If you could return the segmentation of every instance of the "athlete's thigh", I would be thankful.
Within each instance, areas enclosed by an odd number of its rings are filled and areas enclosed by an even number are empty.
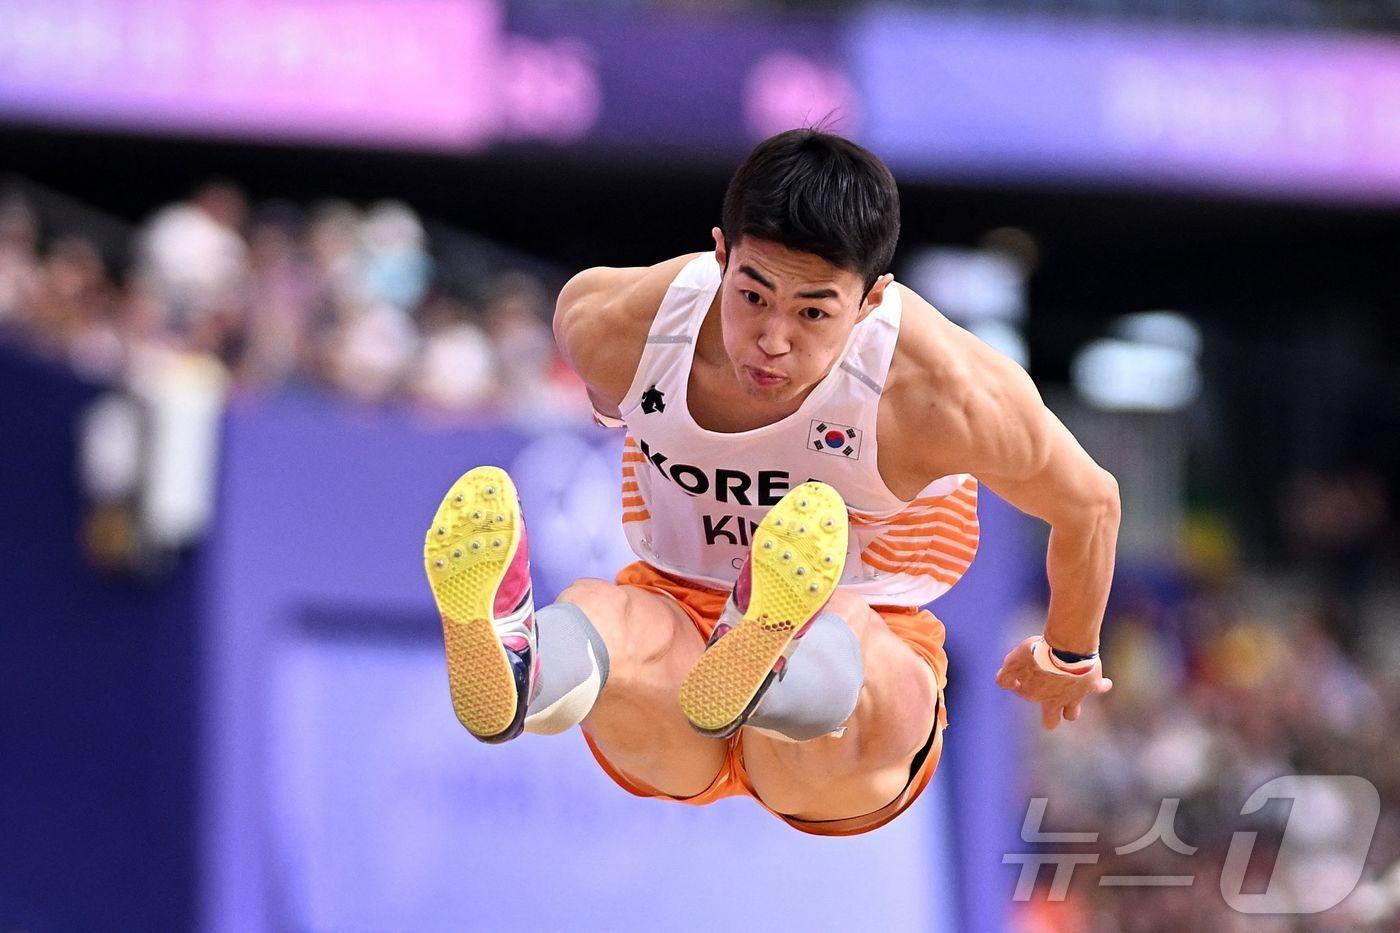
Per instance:
[[[744,765],[757,795],[772,809],[811,820],[838,819],[871,813],[897,797],[908,783],[912,761],[928,741],[935,724],[937,683],[929,664],[887,626],[882,618],[859,598],[840,590],[828,608],[844,618],[858,637],[861,646],[865,681],[856,707],[841,736],[827,736],[801,743],[787,742],[746,729],[743,738]],[[802,663],[800,646],[791,663]]]
[[[652,591],[586,579],[567,589],[560,599],[578,603],[603,638],[609,654],[609,675],[601,695],[582,725],[602,753],[616,768],[667,794],[683,797],[698,794],[710,785],[720,769],[726,753],[726,742],[697,735],[681,712],[677,697],[682,679],[706,647],[692,621],[673,598]]]

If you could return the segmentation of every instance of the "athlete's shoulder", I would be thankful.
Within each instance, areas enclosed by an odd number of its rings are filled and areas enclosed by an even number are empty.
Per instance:
[[[941,446],[953,461],[980,456],[980,450],[1011,422],[1016,422],[1041,405],[1039,395],[1028,373],[1016,362],[944,316],[913,290],[899,285],[902,308],[900,331],[887,381],[886,402],[891,423],[914,429],[906,433],[911,437],[937,436],[945,440]],[[952,473],[964,470],[954,461],[946,465]]]
[[[582,311],[584,316],[609,313],[635,318],[653,318],[667,289],[688,263],[703,254],[691,253],[665,260],[650,266],[628,267],[592,267],[575,274],[561,290],[557,305],[557,314],[569,315]]]
[[[669,259],[649,267],[591,267],[573,276],[560,292],[554,317],[554,331],[561,353],[589,388],[596,403],[609,408],[621,401],[639,364],[648,332],[667,290],[686,265],[701,254],[695,253]]]
[[[643,335],[649,327],[669,286],[689,262],[701,254],[696,253],[677,257],[646,267],[595,267],[583,270],[572,277],[561,290],[556,304],[555,327],[562,346],[567,338],[605,336],[614,339],[624,332],[640,328]]]
[[[899,283],[892,283],[890,288],[897,289],[901,305],[900,328],[886,386],[908,394],[936,393],[946,398],[951,393],[954,397],[975,383],[977,370],[989,362],[983,358],[984,343],[946,317],[914,290]]]

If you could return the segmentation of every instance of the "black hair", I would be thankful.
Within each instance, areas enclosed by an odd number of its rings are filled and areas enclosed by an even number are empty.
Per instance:
[[[793,129],[765,139],[746,158],[732,177],[724,198],[721,227],[728,248],[732,249],[745,235],[776,242],[794,250],[811,253],[863,277],[866,293],[891,264],[900,229],[898,188],[889,170],[876,155],[845,138],[813,129]]]

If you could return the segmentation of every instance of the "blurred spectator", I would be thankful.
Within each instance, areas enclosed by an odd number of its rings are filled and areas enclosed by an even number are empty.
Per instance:
[[[168,327],[167,309],[160,291],[147,277],[137,274],[128,275],[119,298],[118,318],[123,339],[128,349],[128,355],[134,354],[145,348],[163,345],[173,349],[175,345],[175,335]]]
[[[56,357],[65,358],[81,373],[95,377],[114,375],[121,362],[121,341],[114,328],[115,288],[108,276],[102,260],[92,243],[79,237],[65,237],[54,244],[41,264],[41,279],[31,307],[30,322],[41,349]]]
[[[552,334],[545,322],[548,297],[534,280],[520,273],[509,273],[499,277],[490,284],[485,313],[486,328],[499,354],[501,377],[508,404],[518,409],[528,410],[538,407],[540,400],[531,396],[544,390],[550,367],[556,351]]]
[[[278,386],[291,377],[305,356],[312,315],[322,291],[315,269],[300,240],[301,222],[299,212],[289,206],[282,205],[267,213],[251,228],[248,258],[248,273],[241,286],[238,302],[244,310],[246,333],[239,369],[240,381],[253,386]]]
[[[577,420],[589,418],[591,410],[580,382],[560,358],[549,325],[550,297],[538,281],[523,273],[515,272],[500,276],[490,285],[486,310],[486,328],[497,350],[504,407],[519,419],[535,421]]]
[[[38,238],[38,232],[35,220],[27,205],[16,197],[9,197],[0,203],[0,331],[20,327],[22,315],[35,304],[41,281],[36,249]]]
[[[425,303],[420,312],[419,319],[424,338],[417,363],[413,367],[412,396],[429,408],[438,411],[469,411],[482,408],[490,403],[497,390],[497,366],[490,339],[482,329],[471,320],[471,311],[466,305],[443,294],[436,294]]]
[[[140,269],[162,293],[175,328],[184,332],[195,328],[198,318],[226,301],[245,273],[247,249],[241,233],[247,208],[242,192],[227,183],[211,183],[199,189],[189,201],[168,205],[153,216],[139,236],[138,252]]]
[[[400,311],[386,304],[377,304],[341,324],[332,345],[332,364],[331,377],[335,385],[348,395],[362,401],[382,400],[397,392],[409,376],[408,367],[417,351],[419,341],[410,319]]]
[[[323,202],[316,207],[308,238],[310,256],[332,307],[347,308],[355,304],[359,297],[359,231],[362,219],[359,210],[347,202],[334,200]]]
[[[1361,595],[1368,591],[1388,526],[1390,507],[1385,480],[1373,467],[1354,467],[1301,473],[1293,478],[1280,509],[1300,570],[1308,575],[1326,601],[1326,622],[1331,632],[1346,650],[1354,653],[1361,649]]]
[[[426,290],[432,270],[432,263],[426,252],[425,233],[417,215],[403,203],[384,201],[372,206],[361,226],[361,242],[364,253],[362,270],[365,298],[370,302],[383,304],[405,313],[417,304]]]

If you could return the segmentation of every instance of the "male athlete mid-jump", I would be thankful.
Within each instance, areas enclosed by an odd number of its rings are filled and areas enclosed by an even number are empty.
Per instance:
[[[942,752],[947,669],[942,622],[919,608],[949,590],[972,561],[978,541],[978,483],[1051,526],[1047,564],[1051,596],[1044,635],[1024,640],[1007,654],[996,682],[1041,706],[1046,729],[1078,717],[1083,699],[1111,688],[1096,657],[1119,523],[1118,486],[1046,408],[1023,369],[956,325],[888,274],[900,227],[897,188],[888,170],[873,154],[841,137],[797,129],[763,141],[739,167],[727,190],[713,248],[643,268],[595,268],[576,274],[559,295],[554,325],[560,349],[587,386],[601,421],[627,427],[622,469],[623,523],[638,559],[612,581],[581,579],[536,613],[532,602],[524,524],[512,482],[498,467],[475,468],[452,485],[426,536],[425,565],[442,617],[453,706],[464,727],[484,742],[504,742],[525,731],[553,735],[578,724],[601,767],[629,792],[699,804],[743,793],[799,830],[830,835],[867,832],[898,816],[928,784]]]

